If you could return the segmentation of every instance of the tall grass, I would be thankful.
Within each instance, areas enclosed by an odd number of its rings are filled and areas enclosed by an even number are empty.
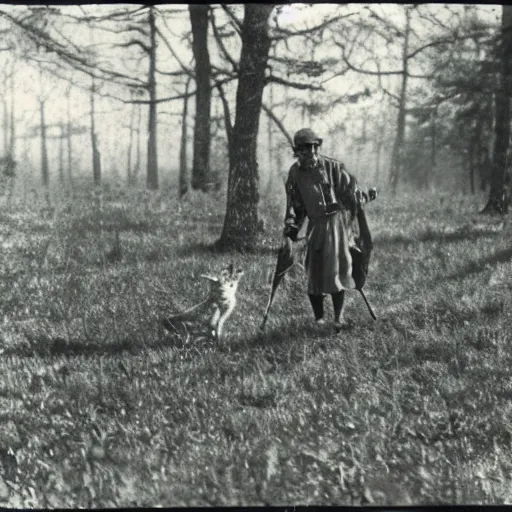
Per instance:
[[[510,499],[512,398],[511,361],[511,229],[507,220],[479,217],[477,199],[463,196],[380,198],[366,208],[375,246],[366,292],[379,317],[374,324],[358,294],[350,292],[346,314],[353,327],[336,336],[332,325],[315,326],[305,292],[305,277],[298,271],[288,275],[277,294],[265,332],[258,331],[269,291],[268,278],[281,228],[281,206],[265,207],[266,227],[258,253],[217,254],[209,249],[222,230],[224,198],[196,195],[180,203],[172,192],[152,193],[112,189],[99,196],[86,191],[56,203],[52,212],[42,215],[43,204],[14,202],[0,213],[1,274],[0,331],[0,504],[12,507],[83,507],[228,505],[509,503]],[[169,334],[158,326],[160,317],[200,302],[208,291],[199,274],[214,272],[230,261],[246,270],[239,287],[239,305],[226,325],[226,340],[217,344],[195,335]],[[121,248],[113,252],[117,231]]]

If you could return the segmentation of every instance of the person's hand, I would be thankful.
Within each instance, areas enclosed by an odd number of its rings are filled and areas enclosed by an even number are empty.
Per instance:
[[[358,188],[355,192],[355,200],[356,204],[367,203],[368,201],[368,197],[367,193]]]
[[[294,225],[290,224],[286,224],[283,232],[284,236],[288,237],[291,241],[297,241],[298,233],[298,228]]]

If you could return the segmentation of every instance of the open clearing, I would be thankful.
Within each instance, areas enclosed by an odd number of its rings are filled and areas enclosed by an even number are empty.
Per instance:
[[[511,496],[512,385],[511,314],[512,262],[511,227],[507,220],[478,216],[479,198],[466,196],[380,198],[366,208],[375,246],[366,292],[379,318],[373,323],[359,294],[350,291],[346,315],[353,327],[336,337],[331,326],[314,326],[302,273],[293,271],[279,289],[264,334],[258,331],[269,292],[267,276],[275,261],[274,250],[279,236],[281,207],[268,217],[260,252],[216,255],[207,248],[219,236],[223,220],[224,197],[196,197],[180,204],[173,194],[119,191],[105,194],[103,210],[98,212],[91,193],[57,205],[56,215],[46,219],[37,202],[2,209],[0,216],[1,271],[0,332],[0,505],[15,507],[73,507],[354,504],[509,503]],[[208,286],[198,275],[217,270],[230,261],[246,271],[240,282],[238,307],[226,324],[226,340],[218,345],[198,336],[171,336],[158,326],[159,317],[201,301]],[[108,258],[118,229],[123,252]]]

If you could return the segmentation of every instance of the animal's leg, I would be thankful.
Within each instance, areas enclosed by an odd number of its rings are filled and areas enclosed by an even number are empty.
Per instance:
[[[234,309],[234,305],[230,308],[225,311],[220,317],[217,325],[216,334],[217,341],[220,341],[221,339],[222,332],[223,326],[225,322],[229,317]]]
[[[218,339],[218,334],[217,336],[218,328],[218,323],[221,315],[220,308],[216,306],[210,321],[210,326],[212,330],[212,334],[215,339]]]

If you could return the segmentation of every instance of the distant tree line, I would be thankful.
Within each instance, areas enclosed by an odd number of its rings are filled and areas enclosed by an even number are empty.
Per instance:
[[[127,182],[135,183],[141,167],[142,133],[147,133],[145,186],[151,190],[159,189],[158,105],[181,102],[179,194],[185,196],[190,188],[208,193],[219,188],[221,178],[212,166],[212,137],[227,141],[227,207],[219,248],[254,247],[259,231],[260,171],[256,152],[262,114],[267,117],[269,153],[273,146],[274,129],[289,143],[286,119],[292,108],[302,112],[303,124],[313,124],[341,105],[348,118],[334,122],[330,136],[350,138],[357,163],[365,151],[374,155],[375,176],[395,193],[405,184],[426,190],[433,186],[446,152],[467,172],[471,193],[488,186],[489,199],[483,211],[506,213],[510,202],[510,115],[512,43],[510,6],[501,6],[500,24],[482,16],[477,6],[418,4],[392,6],[395,16],[386,16],[387,6],[339,5],[325,17],[296,27],[284,26],[281,15],[285,6],[273,4],[215,5],[189,5],[186,9],[171,5],[88,7],[74,9],[52,6],[13,6],[0,9],[0,52],[11,59],[2,71],[3,151],[15,159],[17,138],[40,137],[42,185],[50,185],[47,141],[50,136],[59,139],[59,180],[72,179],[73,137],[89,130],[93,182],[99,186],[102,180],[102,153],[96,118],[96,99],[100,97],[130,106],[127,145]],[[39,124],[34,132],[17,133],[14,93],[18,63],[32,66],[38,84]],[[67,84],[68,121],[60,123],[57,135],[48,134],[51,124],[46,119],[51,90],[44,86],[53,80]],[[73,88],[89,93],[89,127],[73,120],[69,109]],[[348,74],[361,77],[367,85],[348,95],[329,93],[326,82]],[[187,177],[187,120],[194,111],[191,177]],[[190,28],[179,38],[169,27],[175,19],[187,20]],[[191,51],[188,63],[174,46],[185,43]],[[113,42],[104,50],[100,34],[111,34]],[[211,112],[214,100],[222,105],[220,116]],[[284,92],[284,101],[276,100],[274,86]],[[162,84],[173,89],[173,94],[161,95]],[[169,61],[158,60],[162,50],[168,51]],[[217,131],[214,126],[224,127],[224,136]],[[168,62],[175,63],[172,69],[163,69]]]

